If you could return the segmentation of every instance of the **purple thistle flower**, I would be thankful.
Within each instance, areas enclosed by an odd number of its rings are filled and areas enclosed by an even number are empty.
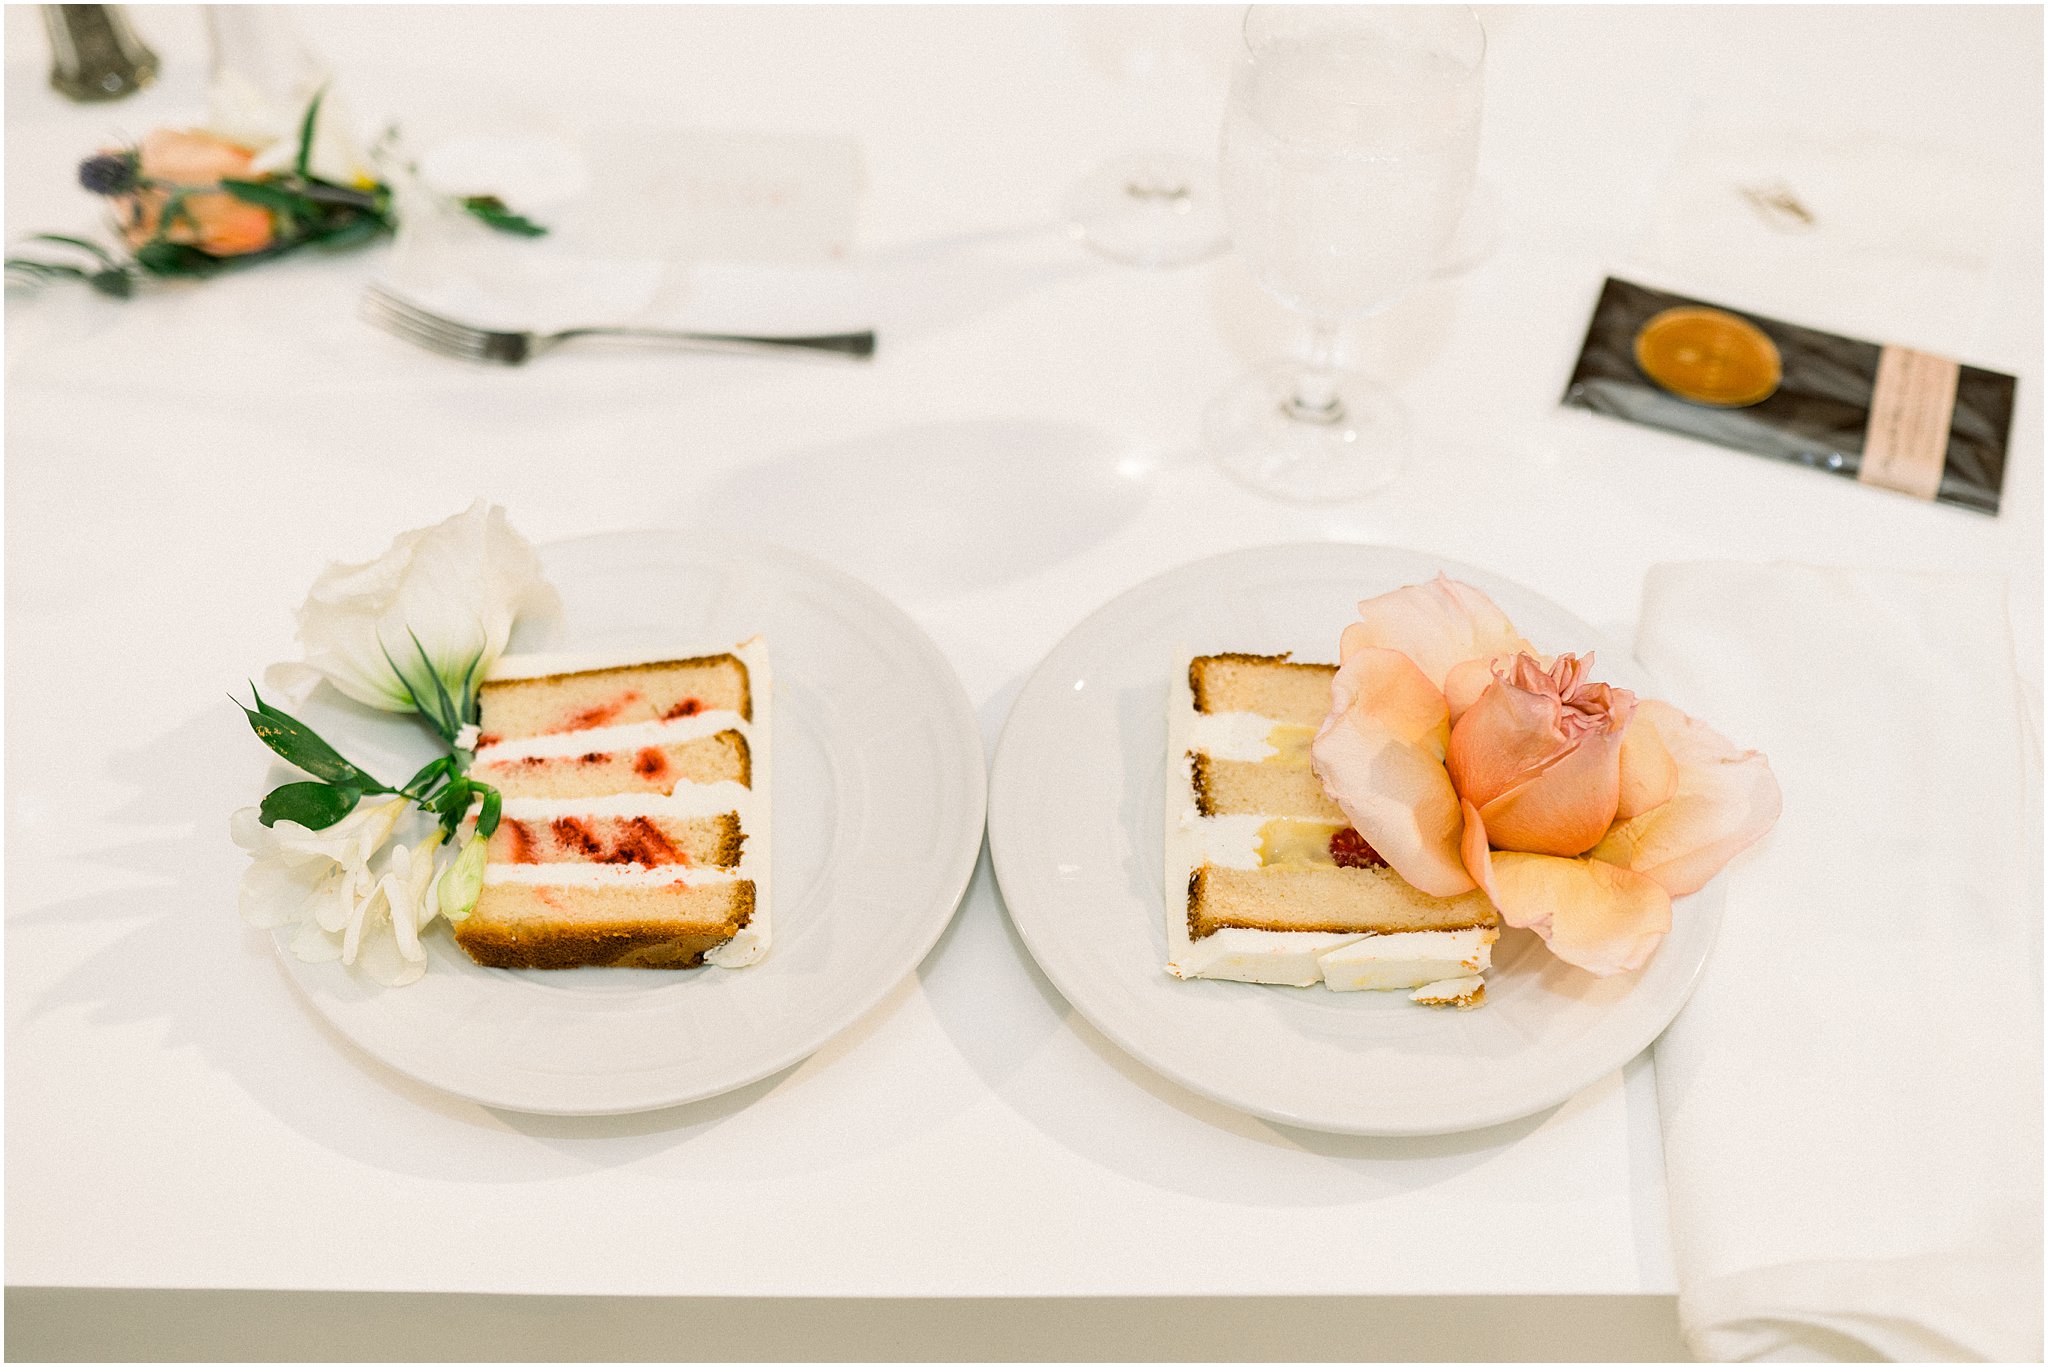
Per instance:
[[[137,161],[133,153],[102,153],[86,159],[80,164],[78,173],[80,185],[96,195],[111,196],[123,194],[135,188],[137,181]]]

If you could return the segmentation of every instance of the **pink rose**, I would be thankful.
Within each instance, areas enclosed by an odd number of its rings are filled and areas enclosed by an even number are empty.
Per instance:
[[[121,232],[132,247],[139,247],[154,238],[171,195],[166,186],[191,189],[183,198],[183,212],[174,217],[163,235],[171,242],[193,246],[216,256],[233,256],[261,250],[274,240],[274,223],[270,211],[212,188],[221,180],[249,177],[253,154],[250,150],[202,131],[158,130],[149,134],[141,145],[138,171],[144,182],[154,182],[118,200]]]
[[[1696,891],[1775,823],[1780,809],[1779,789],[1763,755],[1741,750],[1676,708],[1591,679],[1592,656],[1561,655],[1546,663],[1483,592],[1441,576],[1359,604],[1360,619],[1343,633],[1332,707],[1311,748],[1314,770],[1363,837],[1412,886],[1440,897],[1482,888],[1508,925],[1534,929],[1560,958],[1601,976],[1641,967],[1670,928],[1671,898]]]

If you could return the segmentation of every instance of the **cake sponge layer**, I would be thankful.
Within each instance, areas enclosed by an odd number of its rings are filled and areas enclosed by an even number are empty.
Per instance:
[[[730,653],[682,660],[487,682],[480,687],[480,744],[486,745],[522,737],[670,719],[711,711],[730,711],[752,720],[750,680],[745,663]]]
[[[703,817],[563,815],[552,819],[504,819],[490,840],[489,862],[501,864],[590,863],[641,865],[651,867],[673,865],[730,869],[739,863],[745,840],[737,812]]]
[[[1427,896],[1408,885],[1387,869],[1328,866],[1239,868],[1203,865],[1191,873],[1187,892],[1189,936],[1197,940],[1224,928],[1378,934],[1496,927],[1498,917],[1488,899],[1477,891],[1446,899]]]
[[[1193,756],[1192,779],[1198,812],[1203,816],[1251,814],[1292,817],[1348,825],[1348,818],[1324,791],[1320,781],[1310,768],[1271,761],[1217,760],[1203,753]]]
[[[671,794],[679,783],[704,784],[729,781],[751,786],[750,748],[745,736],[730,730],[686,741],[631,750],[597,751],[571,756],[532,756],[477,765],[477,777],[497,787],[506,799],[527,797],[580,798],[622,793]]]
[[[1325,720],[1332,706],[1332,686],[1336,665],[1293,663],[1287,655],[1260,655],[1229,653],[1196,657],[1189,664],[1189,682],[1197,713],[1246,712],[1293,725],[1317,727]]]
[[[701,965],[706,954],[733,939],[750,921],[754,908],[754,885],[747,880],[694,884],[576,887],[512,883],[486,884],[472,913],[455,927],[455,938],[477,963],[490,967],[545,969],[592,966],[686,969]]]

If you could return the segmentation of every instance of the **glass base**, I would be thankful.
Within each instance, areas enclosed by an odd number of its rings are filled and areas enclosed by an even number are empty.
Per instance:
[[[1137,153],[1113,158],[1099,165],[1072,188],[1065,203],[1065,214],[1083,241],[1101,255],[1125,264],[1147,267],[1191,265],[1220,253],[1228,243],[1214,167],[1196,158],[1168,153]]]
[[[1290,364],[1245,377],[1213,401],[1204,415],[1205,448],[1230,477],[1265,496],[1301,503],[1345,501],[1375,493],[1396,479],[1405,464],[1408,436],[1406,410],[1390,391],[1353,372],[1322,376],[1319,395],[1328,393],[1329,404],[1305,408],[1296,401],[1302,367]]]

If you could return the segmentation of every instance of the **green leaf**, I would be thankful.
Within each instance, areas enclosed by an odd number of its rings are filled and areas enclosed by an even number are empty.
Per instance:
[[[456,776],[427,804],[428,809],[444,816],[452,815],[458,818],[466,812],[473,796],[473,787],[466,777]]]
[[[495,831],[500,821],[502,801],[501,794],[494,788],[481,785],[471,785],[475,787],[480,787],[484,795],[476,829],[478,836],[487,840]]]
[[[453,771],[453,756],[442,756],[428,763],[403,785],[400,791],[418,799],[425,796],[431,783]]]
[[[236,199],[292,216],[310,215],[318,211],[318,206],[307,197],[295,191],[271,182],[224,179],[219,182],[221,189]]]
[[[381,214],[387,206],[388,190],[382,183],[367,191],[345,186],[337,186],[318,179],[307,180],[301,192],[304,199],[320,204],[356,209]]]
[[[548,231],[546,227],[514,212],[496,195],[465,196],[460,202],[465,210],[492,228],[509,234],[527,237],[545,236]]]
[[[466,814],[474,796],[475,789],[465,777],[456,777],[426,806],[440,817],[441,826],[452,836]]]
[[[218,273],[224,266],[220,260],[194,247],[162,241],[146,243],[135,252],[137,265],[154,275],[204,277]]]
[[[347,761],[305,724],[275,708],[264,705],[263,711],[242,707],[256,735],[276,753],[290,763],[317,778],[351,786],[363,792],[386,792],[391,791],[368,774]]]
[[[119,268],[112,268],[94,273],[89,278],[89,283],[93,289],[108,296],[125,299],[132,296],[135,284],[134,277],[129,271]]]
[[[324,88],[314,96],[310,103],[300,129],[298,150],[295,161],[295,173],[302,179],[308,177],[311,153],[320,108],[326,92]]]
[[[31,240],[41,241],[70,246],[86,251],[97,259],[103,266],[112,267],[118,263],[104,247],[89,240],[61,234],[39,233],[31,235]]]
[[[76,267],[43,262],[22,258],[8,258],[5,263],[6,270],[40,281],[57,278],[89,279],[85,271]]]
[[[432,660],[417,635],[408,628],[408,634],[425,669],[434,686],[438,728],[444,737],[452,743],[462,724],[463,719],[457,715],[457,708]]]
[[[366,213],[351,218],[337,227],[310,234],[304,239],[307,245],[326,251],[339,251],[348,249],[374,239],[390,230],[391,226],[380,218]]]
[[[253,698],[257,705],[257,710],[267,716],[290,719],[290,715],[259,697],[260,693],[251,681],[250,685]]]
[[[302,781],[283,785],[271,791],[263,800],[260,810],[260,822],[270,827],[280,820],[290,820],[311,829],[323,829],[336,823],[353,811],[362,794],[356,788],[313,781]]]

